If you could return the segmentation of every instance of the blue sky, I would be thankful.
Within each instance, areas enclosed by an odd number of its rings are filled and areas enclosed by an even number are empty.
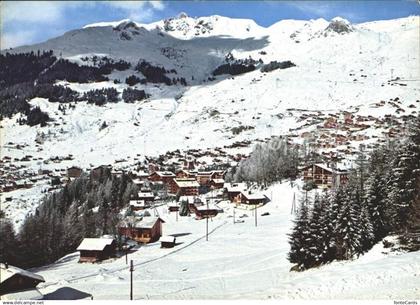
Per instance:
[[[174,16],[184,11],[191,16],[206,16],[214,14],[237,18],[246,18],[255,20],[259,25],[268,26],[282,19],[308,19],[324,18],[329,20],[337,16],[343,17],[354,23],[403,17],[420,14],[420,4],[414,0],[358,1],[351,1],[56,1],[8,1],[2,3],[1,12],[2,27],[1,40],[1,49],[39,42],[58,36],[69,30],[79,28],[86,24],[103,21],[113,21],[128,18],[140,22],[147,23]]]

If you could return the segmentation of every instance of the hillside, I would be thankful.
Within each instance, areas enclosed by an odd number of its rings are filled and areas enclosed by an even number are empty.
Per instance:
[[[337,151],[343,156],[349,156],[362,143],[371,147],[404,130],[404,122],[418,113],[419,63],[419,16],[414,16],[400,19],[356,24],[337,18],[329,22],[322,19],[306,21],[283,20],[267,28],[260,27],[252,21],[215,16],[195,18],[182,15],[175,18],[148,25],[137,24],[128,20],[86,26],[40,44],[16,48],[7,52],[16,53],[52,49],[56,55],[84,65],[95,65],[93,56],[127,60],[133,65],[125,71],[114,70],[108,77],[110,81],[83,83],[56,82],[80,93],[105,87],[113,87],[120,93],[129,86],[123,82],[130,75],[145,76],[133,68],[140,59],[173,72],[165,73],[170,77],[185,77],[187,85],[178,84],[169,86],[158,82],[133,85],[151,95],[148,99],[132,103],[108,103],[103,106],[97,106],[81,101],[63,111],[58,111],[60,104],[48,102],[46,98],[33,98],[29,104],[38,106],[54,120],[45,127],[16,124],[20,114],[2,120],[2,158],[10,157],[14,166],[6,164],[4,174],[20,172],[16,180],[37,176],[38,169],[51,170],[60,176],[71,164],[87,169],[103,164],[113,164],[119,159],[118,167],[131,167],[147,155],[158,155],[172,150],[211,149],[231,145],[236,142],[263,140],[275,135],[291,135],[296,143],[302,143],[305,132],[313,132],[331,117],[341,117],[346,110],[353,115],[354,124],[340,132],[348,139],[348,143],[319,149],[326,152]],[[32,188],[8,192],[2,197],[11,199],[4,203],[6,214],[19,222],[27,212],[32,210],[49,180],[41,177]],[[251,61],[255,66],[255,70],[237,75],[214,75],[214,70],[222,65],[238,63],[249,67]],[[261,72],[260,68],[272,61],[291,61],[295,66],[285,69],[276,69],[270,72]],[[248,153],[251,147],[224,149],[229,154]],[[323,133],[335,133],[334,128]],[[232,162],[227,156],[223,161]]]

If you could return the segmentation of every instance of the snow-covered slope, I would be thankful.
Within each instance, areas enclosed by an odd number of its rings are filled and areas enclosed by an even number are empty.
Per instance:
[[[292,207],[294,193],[299,194],[299,186],[290,187],[289,182],[272,186],[265,194],[273,200],[258,210],[257,227],[255,227],[253,211],[236,209],[235,219],[243,222],[233,223],[232,203],[225,202],[217,203],[225,211],[209,222],[209,242],[205,238],[205,220],[196,220],[192,217],[176,217],[175,213],[169,214],[166,205],[158,208],[159,215],[164,219],[163,235],[175,234],[178,245],[172,249],[161,249],[159,243],[142,246],[135,252],[128,255],[128,260],[134,260],[134,299],[335,299],[418,299],[420,295],[418,280],[420,273],[420,252],[406,253],[393,253],[379,244],[362,257],[354,261],[338,262],[303,272],[288,272],[292,266],[287,259],[289,248],[287,233],[290,233],[293,216],[290,212]],[[92,294],[95,299],[127,299],[129,295],[128,289],[130,274],[124,257],[109,260],[99,264],[78,264],[78,252],[67,256],[53,264],[32,270],[46,278],[46,282],[38,286],[43,293],[51,292],[62,286],[69,286]],[[260,215],[269,212],[267,216]]]
[[[302,114],[309,113],[313,121],[322,122],[317,116],[336,114],[344,111],[382,119],[387,115],[415,115],[418,111],[420,68],[419,53],[419,17],[415,16],[394,20],[372,22],[361,24],[350,24],[339,17],[329,22],[322,19],[306,21],[283,20],[267,28],[260,27],[252,21],[215,16],[195,18],[181,15],[176,18],[147,25],[137,24],[128,20],[86,26],[40,44],[17,48],[8,52],[21,52],[40,49],[53,50],[64,57],[80,62],[81,57],[97,54],[128,60],[134,64],[140,59],[178,71],[178,75],[186,78],[188,86],[168,86],[161,84],[135,85],[151,94],[150,99],[132,104],[116,103],[100,107],[81,102],[64,114],[57,110],[59,105],[37,98],[30,103],[38,105],[56,121],[45,127],[31,127],[16,124],[17,117],[2,120],[2,155],[20,159],[26,155],[32,155],[35,161],[15,163],[35,171],[41,168],[65,170],[66,166],[77,165],[86,168],[103,164],[111,164],[122,157],[133,163],[138,156],[155,155],[177,149],[207,148],[222,147],[236,141],[262,139],[275,135],[288,134],[301,127],[300,132],[316,130],[316,126],[301,118]],[[251,58],[265,62],[290,60],[297,66],[265,73],[258,70],[235,76],[221,75],[209,81],[212,71],[224,62],[228,53],[237,59]],[[5,204],[7,216],[23,215],[39,202],[31,189],[25,198],[25,190],[6,194],[14,199]],[[105,87],[115,87],[120,93],[125,87],[124,78],[132,74],[140,74],[132,69],[112,73],[108,82],[81,84],[59,82],[79,92]],[[46,164],[42,161],[54,156],[64,156],[73,155],[73,160],[58,164],[51,162]],[[384,128],[374,127],[372,122],[372,127],[365,133],[378,138],[383,137]],[[213,29],[195,35],[196,31],[209,22]],[[34,141],[42,132],[45,142],[40,146]],[[389,101],[396,98],[401,110],[395,108]],[[16,204],[15,200],[30,200],[30,204]],[[237,134],[231,128],[247,127]],[[381,101],[388,102],[380,107],[374,105]],[[122,84],[114,84],[113,79],[120,79]],[[341,31],[343,25],[352,30]],[[100,129],[104,121],[109,127]],[[351,142],[354,148],[360,142]],[[20,213],[15,214],[17,205]]]

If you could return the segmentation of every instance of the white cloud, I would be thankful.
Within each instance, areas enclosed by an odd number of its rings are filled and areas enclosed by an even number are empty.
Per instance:
[[[86,8],[104,5],[121,11],[127,14],[127,16],[134,16],[139,21],[147,21],[154,16],[155,11],[162,11],[165,7],[164,3],[160,1],[8,1],[1,3],[1,20],[5,23],[18,22],[37,23],[44,24],[60,22],[62,20],[66,18],[66,10],[74,8]]]
[[[26,30],[28,31],[22,31],[14,32],[13,34],[9,33],[2,33],[0,40],[1,49],[6,49],[15,47],[30,43],[31,43],[34,36],[35,36],[36,32],[31,30]]]
[[[309,13],[317,15],[319,17],[325,17],[330,14],[333,8],[333,4],[323,1],[294,1],[292,2],[286,2],[286,4],[294,7],[305,13]]]
[[[141,22],[147,22],[151,20],[156,17],[155,14],[156,11],[162,11],[165,7],[164,3],[160,1],[111,1],[107,2],[103,2],[104,4],[114,8],[118,9],[127,15],[126,17],[133,20]]]
[[[93,7],[96,3],[92,1],[7,1],[2,4],[1,15],[2,20],[4,23],[17,22],[38,23],[42,24],[59,22],[65,18],[66,10],[71,8],[84,7]]]
[[[338,16],[349,19],[353,22],[357,22],[361,19],[362,15],[361,13],[357,14],[348,10],[344,7],[345,3],[336,2],[320,1],[289,1],[284,3],[290,6],[298,9],[304,13],[313,15],[327,19],[327,20]]]

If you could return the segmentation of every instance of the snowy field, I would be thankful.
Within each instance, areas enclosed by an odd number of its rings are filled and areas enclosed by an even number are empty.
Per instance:
[[[232,205],[226,201],[218,204],[225,211],[209,222],[209,241],[205,238],[206,220],[196,220],[192,217],[179,217],[177,222],[175,214],[168,214],[166,206],[158,208],[159,215],[167,222],[163,226],[163,235],[177,234],[177,247],[170,249],[161,249],[159,242],[143,246],[137,251],[128,255],[128,259],[134,261],[134,299],[141,299],[341,299],[420,299],[419,279],[420,275],[420,252],[406,253],[390,253],[379,244],[361,258],[353,261],[337,262],[307,271],[299,273],[289,271],[292,266],[287,259],[289,248],[287,233],[291,230],[293,194],[299,195],[298,187],[291,188],[289,182],[274,186],[264,193],[273,200],[258,210],[257,226],[255,228],[253,211],[237,210],[235,219],[245,221],[234,225]],[[98,264],[78,264],[79,253],[73,253],[50,265],[31,270],[45,277],[46,282],[38,286],[43,294],[51,292],[62,286],[69,286],[92,294],[95,299],[128,299],[130,274],[124,257],[108,260]],[[269,212],[269,216],[260,216],[265,212]],[[245,213],[249,217],[242,217]]]

